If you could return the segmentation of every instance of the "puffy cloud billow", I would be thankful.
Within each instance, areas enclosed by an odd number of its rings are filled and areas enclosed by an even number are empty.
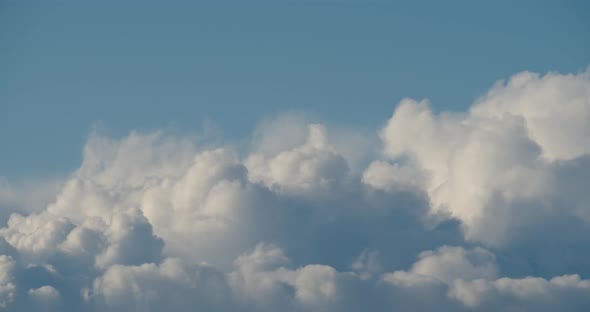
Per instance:
[[[194,139],[165,132],[132,133],[122,138],[111,138],[94,132],[84,147],[82,165],[63,180],[16,184],[0,180],[0,309],[15,311],[349,311],[588,311],[590,300],[590,71],[577,74],[538,74],[522,72],[496,84],[465,112],[433,112],[426,100],[403,99],[373,137],[288,116],[259,127],[247,152],[228,146],[204,144]]]

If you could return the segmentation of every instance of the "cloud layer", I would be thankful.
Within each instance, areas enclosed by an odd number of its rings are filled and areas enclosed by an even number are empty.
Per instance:
[[[244,155],[229,146],[203,146],[192,138],[160,132],[130,134],[123,138],[110,138],[94,132],[87,141],[82,164],[63,181],[15,185],[0,180],[0,308],[10,311],[164,311],[380,311],[401,310],[424,311],[553,311],[558,310],[585,311],[590,305],[590,161],[590,71],[577,74],[538,74],[522,72],[496,84],[466,112],[433,112],[426,100],[403,99],[374,139],[350,130],[335,129],[287,116],[258,128],[251,148]],[[365,166],[360,165],[369,154],[373,157]]]

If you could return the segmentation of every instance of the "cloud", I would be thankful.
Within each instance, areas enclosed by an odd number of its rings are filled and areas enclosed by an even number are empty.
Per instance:
[[[577,75],[562,75],[551,73],[544,76],[525,72],[514,75],[505,83],[500,81],[465,113],[444,112],[439,114],[433,113],[427,101],[403,100],[399,105],[381,133],[386,154],[393,162],[405,160],[404,168],[394,164],[373,163],[366,174],[369,183],[383,189],[403,184],[388,176],[394,173],[402,177],[412,170],[425,173],[427,177],[422,189],[429,194],[432,212],[446,213],[462,221],[467,239],[483,242],[490,245],[506,245],[519,238],[518,229],[539,223],[539,219],[548,219],[557,216],[572,215],[589,221],[587,215],[589,199],[587,193],[578,188],[581,176],[588,177],[588,156],[590,152],[588,120],[590,116],[590,80],[588,72]],[[382,176],[374,172],[379,167]],[[412,179],[404,179],[416,184]],[[578,171],[578,175],[569,170]]]
[[[537,74],[524,72],[496,84],[466,112],[432,112],[427,100],[403,99],[378,135],[369,138],[365,132],[332,127],[291,114],[264,123],[255,132],[252,146],[243,151],[224,145],[203,145],[192,137],[158,131],[149,133],[133,132],[124,138],[111,138],[96,132],[88,137],[80,167],[62,180],[31,183],[0,182],[0,305],[8,311],[65,310],[106,311],[280,311],[375,311],[408,310],[416,311],[579,310],[589,304],[590,248],[590,200],[586,186],[590,180],[589,116],[590,112],[590,74]],[[383,154],[375,153],[375,142],[381,141]]]
[[[405,289],[417,295],[428,289],[435,294],[437,289],[440,302],[446,302],[440,295],[445,292],[448,300],[457,300],[465,307],[471,309],[477,308],[484,311],[503,309],[509,310],[518,307],[543,311],[550,311],[566,307],[570,310],[576,310],[589,303],[588,296],[590,292],[590,280],[582,280],[578,274],[558,276],[549,279],[528,276],[521,278],[498,277],[497,266],[494,255],[482,248],[465,249],[461,247],[454,247],[444,246],[432,251],[426,251],[420,254],[418,260],[409,271],[397,271],[383,275],[383,281],[391,284],[395,287]]]
[[[16,264],[14,260],[10,257],[5,255],[1,255],[0,258],[0,307],[5,308],[10,305],[14,298],[16,288],[13,282],[14,278],[13,274],[15,270]]]
[[[178,259],[169,258],[159,264],[149,263],[138,265],[115,265],[110,267],[99,277],[94,281],[90,288],[84,291],[86,305],[100,311],[135,311],[160,311],[164,309],[172,309],[176,311],[191,311],[195,310],[220,311],[225,307],[231,307],[231,300],[227,300],[229,294],[223,275],[207,267],[189,265]]]
[[[450,289],[449,296],[458,300],[469,307],[475,307],[481,305],[499,306],[502,303],[510,302],[508,306],[528,305],[536,310],[549,311],[561,308],[575,309],[589,304],[588,296],[590,293],[590,280],[581,280],[579,275],[566,275],[554,277],[548,280],[537,277],[528,277],[516,279],[510,278],[502,278],[494,280],[487,280],[481,279],[469,281],[460,280],[456,280]]]
[[[348,168],[346,160],[335,149],[328,145],[324,127],[317,124],[308,125],[307,137],[304,143],[293,148],[281,151],[273,155],[251,154],[245,163],[251,178],[254,182],[261,182],[271,189],[275,189],[280,192],[295,193],[308,193],[321,192],[329,189],[347,178]]]
[[[460,247],[453,247],[443,246],[434,251],[427,251],[420,254],[420,260],[413,265],[412,272],[416,274],[433,277],[444,282],[449,282],[457,278],[467,279],[484,278],[494,278],[497,274],[497,269],[494,263],[494,255],[487,251],[481,248],[477,248],[470,250],[466,250]]]
[[[57,245],[64,240],[69,232],[74,226],[67,218],[61,217],[50,217],[45,213],[31,214],[27,216],[23,216],[19,214],[13,214],[8,221],[7,227],[0,230],[0,234],[10,245],[16,249],[23,260],[33,263],[43,263],[44,260],[55,252]]]
[[[590,139],[587,135],[590,131],[590,126],[587,121],[590,116],[590,110],[588,104],[590,72],[587,71],[577,75],[572,74],[566,75],[552,73],[542,76],[536,73],[524,72],[512,76],[508,82],[499,82],[471,108],[471,114],[476,117],[487,118],[500,118],[506,115],[518,116],[524,121],[529,138],[541,148],[543,157],[552,160],[563,159],[567,160],[586,155],[590,152]]]
[[[40,177],[37,179],[28,179],[13,181],[9,181],[1,176],[0,177],[0,211],[0,223],[4,224],[8,219],[12,213],[18,212],[29,213],[45,210],[48,204],[52,203],[55,199],[55,194],[63,187],[64,177],[54,178]]]
[[[60,299],[60,295],[58,291],[54,287],[50,286],[43,286],[38,288],[29,290],[28,295],[31,299],[31,300],[36,306],[37,310],[52,310],[52,308],[55,308]]]

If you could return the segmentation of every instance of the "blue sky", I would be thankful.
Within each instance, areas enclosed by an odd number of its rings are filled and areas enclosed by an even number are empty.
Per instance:
[[[261,118],[291,111],[305,112],[327,123],[376,130],[392,112],[402,97],[429,98],[435,110],[464,110],[497,80],[523,70],[544,73],[548,71],[580,72],[590,63],[590,12],[587,1],[339,1],[174,1],[4,1],[0,2],[0,141],[1,149],[0,175],[11,178],[43,174],[59,174],[75,168],[81,160],[80,151],[89,132],[98,124],[115,136],[126,135],[131,129],[146,130],[170,128],[182,131],[198,131],[205,120],[215,125],[229,141],[247,136]]]

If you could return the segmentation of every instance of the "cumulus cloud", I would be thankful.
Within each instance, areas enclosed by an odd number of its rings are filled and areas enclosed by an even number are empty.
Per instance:
[[[310,124],[308,128],[306,140],[301,145],[279,152],[274,155],[251,154],[245,162],[252,181],[263,183],[272,189],[276,189],[280,192],[298,193],[307,192],[322,192],[347,178],[348,166],[344,157],[328,144],[324,127],[317,124]]]
[[[3,225],[7,221],[11,214],[17,212],[30,213],[45,210],[48,204],[54,201],[55,197],[55,193],[59,191],[63,186],[64,178],[53,178],[41,177],[37,179],[28,179],[13,181],[9,181],[1,176],[0,177],[0,211],[0,221]]]
[[[1,255],[0,258],[0,307],[5,308],[13,301],[15,293],[15,286],[13,282],[14,278],[13,274],[14,274],[16,264],[14,260],[10,257],[5,255]]]
[[[45,311],[51,311],[57,308],[60,300],[60,296],[59,292],[54,287],[50,286],[44,286],[34,289],[29,289],[28,296],[32,304],[36,310]]]
[[[467,238],[493,245],[509,244],[518,234],[518,229],[555,216],[571,215],[588,220],[588,194],[575,186],[583,179],[588,179],[589,129],[587,121],[590,116],[590,80],[588,72],[577,75],[562,75],[551,73],[544,76],[525,72],[513,76],[506,82],[499,82],[466,113],[433,113],[427,101],[403,100],[381,133],[386,155],[393,161],[402,158],[409,158],[410,167],[426,173],[427,178],[423,188],[428,193],[433,211],[448,213],[462,222]],[[402,170],[394,164],[373,163],[372,167],[381,167],[382,176],[375,174],[370,166],[367,177],[371,184],[383,188],[403,184],[387,176],[396,170],[401,177],[410,169]],[[581,174],[563,174],[564,170],[575,170]]]
[[[549,279],[528,276],[520,278],[497,277],[498,273],[494,255],[482,248],[465,249],[461,247],[454,247],[444,246],[432,251],[426,251],[420,254],[417,262],[407,271],[396,271],[382,276],[384,282],[405,290],[416,295],[423,293],[426,288],[432,294],[437,294],[443,303],[444,299],[455,300],[462,304],[464,308],[488,311],[517,309],[522,308],[526,310],[545,311],[567,308],[573,310],[579,309],[589,303],[588,296],[590,292],[590,280],[582,280],[578,274],[558,276]],[[447,299],[441,295],[446,294]]]
[[[99,311],[160,311],[164,309],[172,309],[176,311],[209,310],[220,311],[225,307],[231,307],[231,300],[227,298],[229,294],[223,275],[207,267],[191,266],[178,259],[169,258],[159,264],[149,263],[134,266],[124,265],[114,265],[108,268],[100,277],[96,278],[89,289],[85,289],[83,293],[87,305]]]
[[[333,128],[291,114],[265,123],[255,131],[252,146],[243,152],[225,145],[203,146],[195,138],[158,131],[150,133],[133,132],[124,138],[111,138],[94,132],[89,136],[80,167],[59,182],[13,183],[0,179],[0,307],[10,311],[160,311],[167,308],[177,311],[375,311],[408,310],[416,311],[579,310],[590,304],[590,242],[590,199],[586,188],[590,181],[590,73],[537,75],[525,71],[495,85],[466,112],[432,112],[427,100],[403,99],[378,135]],[[374,153],[375,142],[381,140],[383,154]]]

